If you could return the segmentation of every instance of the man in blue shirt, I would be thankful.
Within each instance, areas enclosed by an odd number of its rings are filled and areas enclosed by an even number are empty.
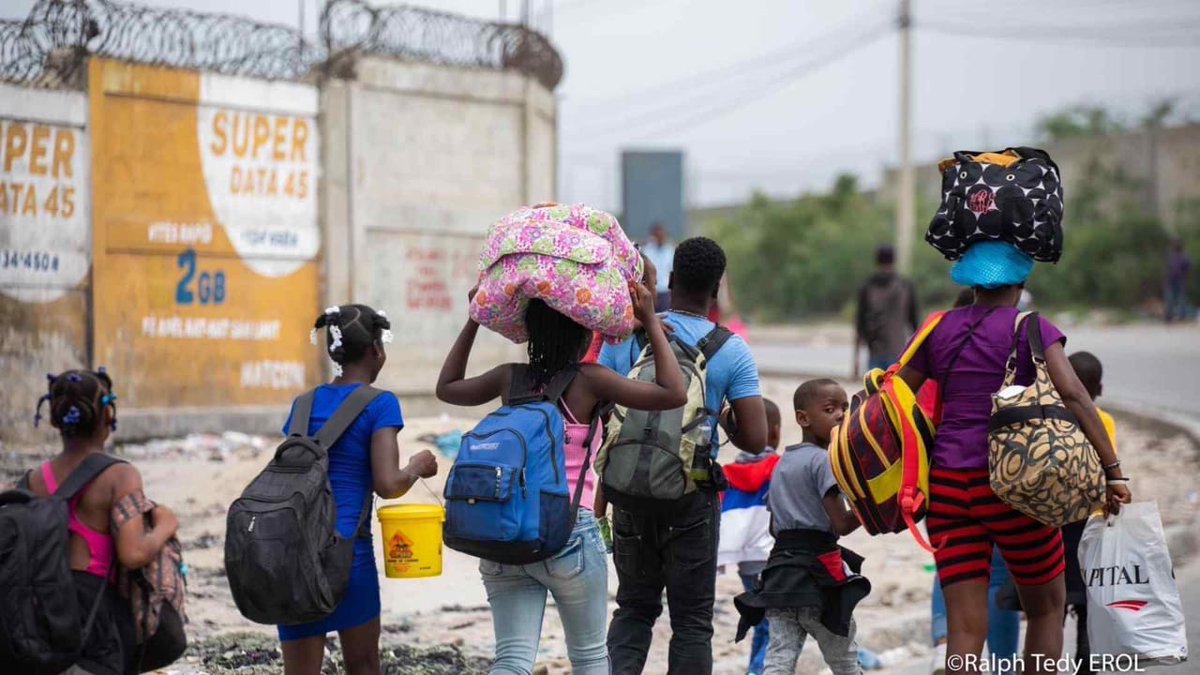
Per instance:
[[[673,508],[650,511],[613,506],[614,560],[618,576],[617,608],[610,626],[608,644],[613,674],[641,673],[651,644],[653,626],[662,611],[662,593],[666,590],[672,630],[668,673],[694,675],[712,672],[713,613],[720,512],[719,490],[724,483],[714,460],[711,469],[715,479],[698,485],[699,490],[680,499]],[[735,335],[709,360],[705,372],[708,410],[722,411],[719,421],[736,447],[756,454],[765,449],[767,428],[756,365],[746,343]],[[670,308],[665,317],[675,337],[693,346],[715,327],[706,317],[716,296],[727,261],[718,243],[698,236],[681,242],[675,252],[669,280]],[[604,345],[598,362],[622,374],[629,374],[641,349],[632,338],[618,345]],[[715,442],[718,425],[712,424]],[[713,459],[719,446],[713,442]]]

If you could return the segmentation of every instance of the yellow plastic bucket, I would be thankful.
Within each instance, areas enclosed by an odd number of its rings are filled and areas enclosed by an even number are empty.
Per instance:
[[[442,574],[442,525],[445,519],[445,512],[443,506],[422,504],[398,504],[379,507],[377,513],[382,532],[382,543],[386,577],[391,578],[416,578],[438,576]]]

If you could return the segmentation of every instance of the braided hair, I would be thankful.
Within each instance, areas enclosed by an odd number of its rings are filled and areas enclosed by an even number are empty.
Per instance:
[[[529,340],[527,348],[532,383],[536,389],[546,386],[557,373],[579,363],[593,336],[588,329],[548,305],[540,299],[532,299],[527,307],[525,319]]]
[[[384,313],[362,304],[350,304],[337,307],[330,307],[316,319],[312,333],[312,340],[315,345],[317,331],[322,328],[327,328],[326,348],[331,359],[340,366],[356,362],[364,357],[372,345],[378,343],[385,344],[391,340],[390,322]]]
[[[66,438],[87,437],[96,432],[104,417],[104,410],[111,406],[113,410],[112,430],[116,430],[116,396],[113,392],[113,382],[102,366],[97,371],[79,370],[70,370],[58,375],[47,374],[48,392],[39,399],[35,410],[34,425],[38,426],[42,418],[41,412],[43,404],[49,403],[51,424]]]

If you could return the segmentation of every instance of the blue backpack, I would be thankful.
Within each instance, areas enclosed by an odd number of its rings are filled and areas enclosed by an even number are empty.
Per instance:
[[[527,366],[515,366],[509,402],[483,419],[472,431],[464,435],[445,487],[446,513],[444,544],[455,550],[497,563],[520,565],[547,559],[565,546],[574,527],[586,473],[590,466],[591,444],[600,416],[594,414],[585,443],[587,453],[573,496],[569,495],[564,456],[565,422],[558,403],[579,370],[570,368],[554,377],[541,392],[531,391]]]

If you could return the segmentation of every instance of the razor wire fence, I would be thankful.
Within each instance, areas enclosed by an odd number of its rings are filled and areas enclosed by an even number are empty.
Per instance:
[[[242,17],[122,3],[109,0],[38,0],[24,20],[0,20],[0,80],[35,86],[81,88],[87,56],[94,55],[152,65],[194,69],[275,80],[295,80],[322,74],[347,75],[344,65],[361,53],[442,65],[520,71],[552,90],[562,78],[564,64],[552,44],[542,35],[521,25],[495,23],[407,6],[372,7],[359,0],[331,0],[321,14],[319,43],[309,42],[296,28],[258,22]]]

